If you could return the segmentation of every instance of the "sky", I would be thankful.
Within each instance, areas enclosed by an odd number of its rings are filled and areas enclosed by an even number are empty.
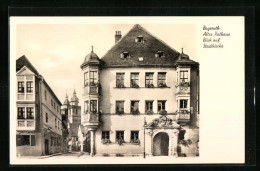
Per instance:
[[[94,52],[101,58],[115,43],[115,31],[121,31],[123,37],[135,24],[17,24],[16,31],[16,59],[24,55],[25,55],[38,71],[45,79],[56,95],[63,104],[64,99],[67,91],[70,100],[71,99],[74,88],[74,86],[81,104],[82,106],[83,82],[83,73],[80,67],[84,60],[85,56],[91,52],[91,46],[93,45]],[[138,23],[152,34],[163,41],[174,49],[180,52],[182,47],[184,48],[184,53],[188,54],[192,60],[198,61],[198,58],[195,43],[195,31],[192,24],[146,24]]]

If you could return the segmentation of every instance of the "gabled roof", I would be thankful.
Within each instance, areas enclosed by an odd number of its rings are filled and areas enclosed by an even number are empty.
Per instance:
[[[37,71],[27,58],[24,54],[23,56],[22,56],[18,59],[16,61],[16,72],[17,72],[23,68],[25,66],[29,69],[34,73],[37,75],[39,75],[38,71]]]
[[[142,27],[140,25],[136,24],[132,29],[113,46],[101,59],[104,63],[104,67],[118,67],[127,66],[125,67],[134,66],[172,66],[180,54],[180,53],[175,50],[159,39],[152,35],[146,30]],[[130,58],[123,59],[119,56],[124,52],[129,52]],[[165,57],[155,57],[155,55],[159,50],[165,53]],[[143,38],[143,42],[141,43],[135,41],[136,38],[140,36],[140,34]],[[139,57],[143,57],[143,60],[139,61]]]
[[[25,65],[28,69],[34,73],[35,73],[36,77],[41,78],[42,80],[53,95],[56,99],[59,104],[59,105],[63,105],[62,104],[56,95],[50,87],[46,81],[35,68],[30,62],[24,54],[23,56],[22,56],[16,60],[16,72],[20,71]]]

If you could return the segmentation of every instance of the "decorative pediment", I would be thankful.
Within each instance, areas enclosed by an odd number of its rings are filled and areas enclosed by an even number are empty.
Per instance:
[[[148,127],[155,128],[180,128],[180,125],[176,123],[176,122],[171,119],[166,117],[167,116],[159,116],[161,117],[154,119],[150,124],[149,122]]]
[[[16,75],[35,75],[32,71],[25,66],[19,70]]]

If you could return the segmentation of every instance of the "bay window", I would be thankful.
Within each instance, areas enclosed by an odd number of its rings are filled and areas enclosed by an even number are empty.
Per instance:
[[[93,86],[97,83],[98,79],[97,78],[97,71],[90,71],[90,85]]]
[[[90,100],[90,111],[94,113],[97,113],[97,100]]]

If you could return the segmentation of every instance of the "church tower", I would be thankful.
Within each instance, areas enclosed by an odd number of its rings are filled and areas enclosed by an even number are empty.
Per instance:
[[[91,53],[86,56],[81,68],[83,70],[84,82],[83,88],[84,90],[83,96],[84,104],[84,111],[82,115],[82,125],[87,129],[90,134],[90,153],[93,157],[95,150],[95,140],[94,142],[95,137],[95,133],[100,123],[99,120],[99,116],[100,110],[99,106],[100,98],[100,77],[99,79],[100,73],[100,68],[101,62],[98,56],[94,53],[93,49],[93,45]]]
[[[74,88],[73,96],[71,97],[70,106],[71,106],[69,114],[69,123],[73,125],[73,128],[74,126],[76,130],[77,129],[81,123],[81,106],[78,106],[79,102],[79,100],[77,96],[76,97],[76,92]],[[77,133],[76,132],[75,130],[75,137]]]

